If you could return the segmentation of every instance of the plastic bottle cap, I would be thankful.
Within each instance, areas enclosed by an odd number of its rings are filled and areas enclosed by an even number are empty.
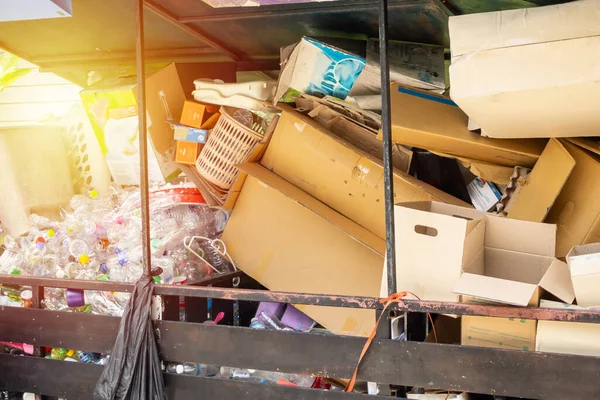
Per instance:
[[[38,242],[36,243],[36,247],[39,251],[40,250],[44,249],[45,245],[44,242]]]
[[[30,290],[25,290],[23,292],[22,290],[20,297],[22,298],[20,299],[27,300],[32,299],[32,291]]]
[[[97,190],[91,190],[89,194],[92,199],[96,198],[97,196],[98,198],[98,194]]]
[[[39,237],[36,239],[36,243],[45,243],[45,239],[43,237]]]
[[[89,255],[85,254],[83,254],[79,256],[79,262],[82,264],[88,264],[89,262]]]
[[[55,235],[55,231],[53,229],[49,229],[47,232],[48,236],[50,237],[54,237]]]
[[[182,365],[177,365],[176,368],[176,373],[178,374],[182,374],[184,371],[184,366]]]
[[[22,399],[25,400],[35,400],[35,394],[33,393],[23,393],[23,395]]]
[[[65,276],[65,272],[62,270],[57,270],[56,273],[56,278],[63,279]]]

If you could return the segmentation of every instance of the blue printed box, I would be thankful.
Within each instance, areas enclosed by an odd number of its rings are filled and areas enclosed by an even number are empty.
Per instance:
[[[282,55],[283,65],[275,96],[276,100],[280,99],[290,88],[309,95],[330,95],[341,99],[345,99],[353,85],[365,66],[365,59],[345,51],[308,37],[303,37],[290,53],[288,48],[282,49]],[[286,57],[286,51],[290,54]]]
[[[205,129],[201,129],[189,127],[184,125],[172,124],[174,132],[174,139],[183,141],[194,142],[203,144],[206,143],[209,131]]]

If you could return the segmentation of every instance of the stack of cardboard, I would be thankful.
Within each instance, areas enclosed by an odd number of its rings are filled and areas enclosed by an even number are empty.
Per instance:
[[[452,65],[451,70],[452,100],[431,90],[404,86],[412,79],[399,79],[391,84],[394,198],[396,202],[397,291],[410,290],[426,300],[455,301],[537,306],[545,296],[569,305],[577,299],[582,306],[598,305],[580,284],[589,278],[587,268],[583,279],[569,257],[571,267],[557,258],[565,257],[573,246],[600,241],[600,192],[600,146],[595,140],[579,138],[592,135],[600,121],[589,100],[597,97],[600,78],[592,52],[583,51],[600,37],[600,15],[593,11],[598,2],[584,1],[557,6],[451,18]],[[372,81],[373,68],[363,68],[364,59],[319,41],[304,38],[298,46],[284,49],[278,95],[296,102],[279,106],[283,114],[261,160],[240,166],[247,176],[222,239],[241,268],[270,289],[318,293],[373,296],[388,294],[383,266],[385,223],[381,134],[378,115],[360,108],[352,98],[354,84],[361,82],[361,74]],[[462,318],[462,344],[533,350],[540,335],[537,322],[484,317]],[[425,152],[460,162],[474,207],[415,177],[414,155]],[[335,333],[367,335],[375,322],[372,311],[303,307],[307,314]],[[346,81],[337,80],[334,64],[345,56],[348,60]],[[567,15],[568,22],[553,23]],[[543,26],[561,26],[550,31]],[[482,132],[473,132],[475,122]],[[575,75],[568,69],[576,64]]]
[[[469,187],[474,206],[486,212],[501,202],[504,218],[435,203],[406,203],[396,206],[396,237],[398,290],[410,290],[425,299],[534,306],[569,307],[576,300],[580,307],[600,306],[593,284],[599,275],[597,261],[598,245],[576,246],[600,241],[598,196],[600,165],[600,147],[595,139],[580,137],[597,135],[600,118],[593,105],[598,96],[600,77],[594,52],[587,50],[600,45],[600,17],[597,1],[581,1],[557,6],[450,17],[451,60],[451,99],[392,85],[392,105],[393,141],[406,145],[418,147],[459,160],[479,176]],[[462,317],[462,344],[503,348],[597,354],[596,345],[589,340],[596,328],[588,325],[478,317]],[[510,177],[504,194],[482,178],[496,179],[505,176],[502,167],[520,167]],[[467,117],[481,129],[481,134],[470,131]],[[564,303],[549,303],[540,297],[547,297]],[[571,335],[583,341],[578,344],[564,335]],[[567,256],[568,265],[554,258]],[[508,192],[510,199],[502,201]]]

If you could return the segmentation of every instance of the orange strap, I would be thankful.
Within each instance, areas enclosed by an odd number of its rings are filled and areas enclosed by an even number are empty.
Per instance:
[[[352,377],[345,390],[347,392],[352,392],[354,388],[356,382],[358,370],[362,360],[369,348],[376,335],[377,329],[382,317],[384,316],[387,309],[392,303],[396,303],[409,294],[410,293],[405,291],[403,292],[395,293],[388,297],[380,300],[381,303],[385,305],[382,312],[376,322],[375,326],[372,331],[367,340],[361,352],[357,365],[355,369]]]

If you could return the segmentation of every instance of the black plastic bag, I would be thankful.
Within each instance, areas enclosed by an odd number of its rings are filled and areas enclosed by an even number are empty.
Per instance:
[[[108,363],[96,385],[94,395],[94,400],[145,400],[149,399],[166,400],[160,360],[157,345],[155,340],[151,318],[151,302],[154,284],[151,276],[144,275],[137,281],[130,299],[124,311],[117,338]]]

